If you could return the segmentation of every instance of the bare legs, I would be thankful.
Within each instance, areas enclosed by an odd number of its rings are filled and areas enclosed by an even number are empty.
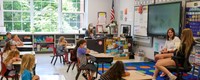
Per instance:
[[[165,53],[163,54],[159,54],[155,55],[155,59],[156,61],[161,59],[170,58],[173,56],[173,53]]]
[[[164,59],[158,60],[155,66],[155,71],[153,77],[154,78],[156,78],[158,74],[159,71],[162,71],[167,74],[170,78],[170,79],[174,80],[173,79],[176,77],[170,73],[172,72],[170,72],[164,67],[169,66],[175,66],[175,62],[170,58],[168,58]]]

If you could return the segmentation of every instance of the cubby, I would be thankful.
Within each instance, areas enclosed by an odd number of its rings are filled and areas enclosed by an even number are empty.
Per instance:
[[[33,50],[37,53],[52,53],[53,51],[53,47],[56,46],[56,45],[58,42],[60,36],[64,36],[66,40],[69,44],[76,44],[77,40],[82,39],[84,39],[85,35],[83,34],[17,34],[22,41],[23,41],[25,45],[33,45]],[[6,36],[5,34],[0,34],[0,47],[3,48],[1,47],[5,46],[5,42]],[[13,33],[12,35],[14,35]]]

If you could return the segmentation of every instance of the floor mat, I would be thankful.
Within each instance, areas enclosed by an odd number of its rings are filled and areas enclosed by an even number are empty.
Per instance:
[[[125,63],[124,66],[125,64],[125,69],[128,70],[137,70],[138,71],[149,75],[153,75],[154,69],[155,71],[154,65],[155,67],[155,62],[132,62],[130,63]],[[193,79],[191,74],[188,74],[184,73],[183,78],[186,80],[197,80],[197,77],[195,76],[194,75]],[[111,64],[104,64],[104,72],[105,72],[109,69],[110,65]],[[101,74],[102,74],[102,66],[103,65],[99,64],[99,68],[101,68],[97,71]],[[161,77],[157,76],[159,77],[155,80],[163,80],[167,78],[167,76],[165,77]],[[160,71],[159,76],[161,73]]]

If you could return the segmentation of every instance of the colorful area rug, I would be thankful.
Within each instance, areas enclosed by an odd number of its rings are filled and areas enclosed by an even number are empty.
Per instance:
[[[125,64],[125,69],[128,70],[136,70],[145,74],[152,75],[153,75],[153,71],[154,73],[155,67],[154,69],[155,62],[132,62],[130,63],[125,63],[124,66]],[[183,76],[184,79],[187,80],[197,80],[197,78],[195,75],[192,79],[192,75],[190,74],[188,74],[184,73]],[[110,65],[108,64],[104,64],[104,72],[105,72],[109,69]],[[101,69],[102,65],[100,63],[98,72],[101,74],[102,74],[102,67]],[[167,78],[167,76],[165,77],[159,77],[155,80],[163,80]]]

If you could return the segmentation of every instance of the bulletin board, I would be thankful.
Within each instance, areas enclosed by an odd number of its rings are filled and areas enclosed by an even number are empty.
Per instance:
[[[148,6],[144,6],[140,5],[142,6],[136,6],[134,9],[135,13],[134,11],[134,29],[133,34],[139,36],[147,36],[147,25],[148,21],[147,23],[148,17]]]

